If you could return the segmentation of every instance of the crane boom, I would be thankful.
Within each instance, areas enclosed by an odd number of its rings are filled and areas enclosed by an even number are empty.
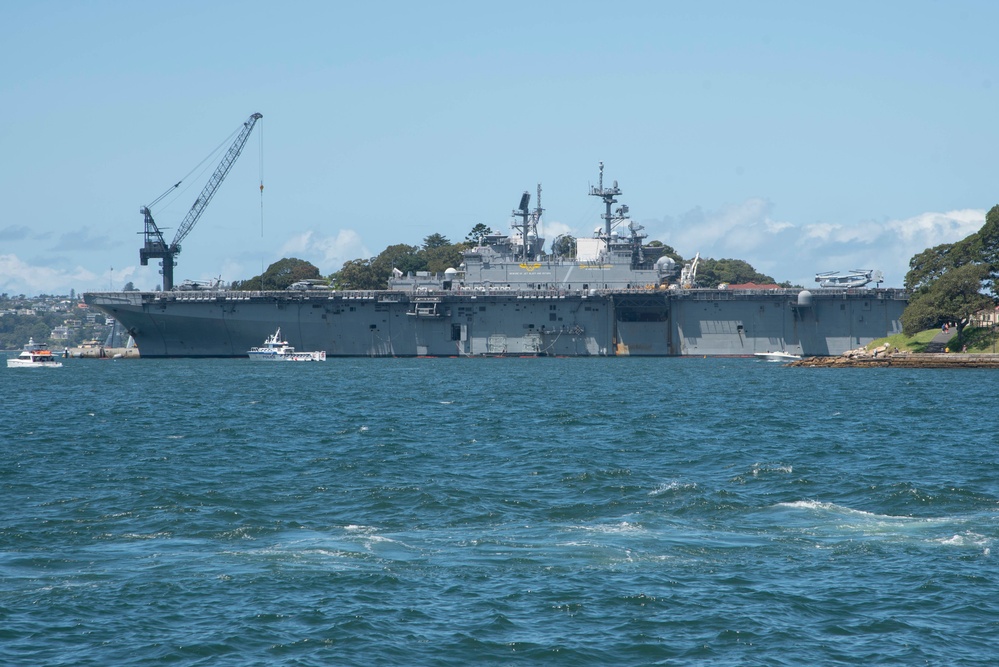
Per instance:
[[[243,128],[193,205],[178,229],[176,236],[173,241],[172,246],[177,246],[179,252],[179,244],[188,234],[196,223],[243,149],[256,122],[263,116],[259,113],[254,113],[244,124]]]
[[[263,116],[259,113],[253,113],[244,124],[237,137],[180,225],[172,243],[168,247],[161,231],[157,226],[148,207],[142,207],[140,211],[144,216],[144,246],[140,250],[140,263],[147,266],[149,258],[163,258],[163,290],[167,291],[173,289],[173,268],[175,264],[174,257],[181,252],[180,242],[189,234],[242,151],[256,122]]]

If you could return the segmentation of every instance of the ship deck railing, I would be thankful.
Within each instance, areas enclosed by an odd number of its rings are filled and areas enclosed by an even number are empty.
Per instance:
[[[654,287],[568,289],[516,289],[503,286],[483,287],[456,287],[449,290],[421,288],[417,290],[311,290],[291,291],[285,290],[263,291],[203,290],[159,292],[93,292],[93,294],[117,303],[139,305],[145,301],[179,301],[190,302],[219,301],[226,302],[265,299],[285,299],[289,301],[320,298],[340,300],[390,302],[438,299],[448,296],[476,297],[483,296],[538,300],[596,296],[604,297],[622,294],[629,295],[659,295],[688,300],[723,301],[758,296],[763,293],[777,297],[796,298],[803,288],[782,288],[763,290],[708,289],[704,288],[670,289]],[[892,300],[903,300],[909,297],[907,290],[894,288],[817,288],[809,291],[814,299],[843,298],[867,295],[877,299]]]

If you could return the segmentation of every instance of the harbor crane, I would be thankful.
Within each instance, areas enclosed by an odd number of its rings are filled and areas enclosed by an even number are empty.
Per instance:
[[[144,217],[144,245],[140,250],[140,261],[143,266],[147,265],[150,258],[162,258],[163,291],[173,290],[173,269],[176,264],[175,257],[181,250],[180,244],[193,228],[243,149],[256,122],[263,117],[261,113],[253,113],[243,125],[238,135],[219,165],[181,223],[172,242],[168,245],[165,240],[161,230],[153,219],[150,208],[179,186],[180,181],[149,205],[139,208]]]

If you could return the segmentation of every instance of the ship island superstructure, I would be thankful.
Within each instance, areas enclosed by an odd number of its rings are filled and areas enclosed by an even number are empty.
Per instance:
[[[803,356],[834,356],[901,330],[900,318],[908,299],[904,290],[860,287],[816,289],[697,289],[687,283],[697,259],[682,268],[659,247],[645,245],[641,226],[630,220],[626,204],[613,208],[622,192],[616,182],[605,188],[601,163],[599,183],[588,192],[604,202],[603,223],[589,239],[578,239],[575,256],[546,251],[539,230],[542,206],[529,210],[530,195],[525,192],[514,214],[513,234],[490,234],[464,253],[463,263],[440,274],[393,272],[387,290],[349,291],[322,289],[253,292],[218,289],[156,292],[94,292],[83,295],[87,303],[116,318],[135,339],[142,357],[238,357],[280,326],[289,344],[299,349],[322,350],[329,356],[747,356],[776,349]]]

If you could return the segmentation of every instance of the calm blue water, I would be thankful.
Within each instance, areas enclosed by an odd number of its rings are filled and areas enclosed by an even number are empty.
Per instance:
[[[247,360],[69,361],[62,370],[0,370],[0,663],[15,665],[236,665],[509,664],[608,665],[991,664],[999,657],[999,522],[998,375],[985,371],[797,369],[743,359],[332,359],[324,364],[254,364]]]

